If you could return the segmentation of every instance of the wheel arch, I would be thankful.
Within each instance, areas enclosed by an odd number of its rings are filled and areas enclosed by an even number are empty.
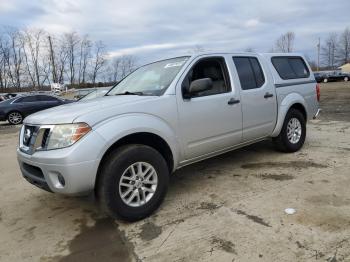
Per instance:
[[[288,111],[292,108],[293,108],[300,111],[303,115],[306,122],[308,119],[307,106],[306,102],[303,97],[299,94],[295,93],[292,93],[284,98],[280,104],[277,118],[277,122],[274,130],[271,136],[276,138],[279,134],[281,130],[286,116]]]
[[[14,112],[17,112],[21,114],[24,119],[25,115],[23,114],[24,113],[17,109],[11,109],[6,113],[6,117],[7,119],[9,115]]]
[[[292,108],[297,110],[301,112],[303,115],[306,122],[308,118],[306,109],[305,109],[304,105],[300,104],[302,103],[296,102],[298,103],[295,103],[289,108],[287,112]]]
[[[103,165],[106,160],[111,153],[116,149],[122,146],[130,144],[140,144],[149,146],[153,148],[159,152],[164,158],[167,164],[170,173],[174,171],[175,165],[174,155],[167,141],[160,136],[156,134],[149,132],[137,132],[135,133],[129,134],[121,138],[108,147],[108,148],[104,153],[99,164],[95,180],[95,188],[96,190],[99,175],[101,171]]]

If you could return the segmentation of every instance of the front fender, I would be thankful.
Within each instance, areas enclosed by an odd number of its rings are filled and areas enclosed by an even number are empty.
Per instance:
[[[286,115],[290,108],[295,104],[301,104],[304,108],[307,113],[307,105],[305,100],[300,94],[296,93],[291,93],[286,96],[283,99],[280,103],[278,108],[278,112],[277,121],[275,128],[271,136],[274,137],[278,136],[282,128],[284,121]]]
[[[163,119],[157,116],[149,114],[139,113],[132,113],[130,114],[124,114],[100,123],[96,126],[94,126],[94,130],[99,133],[101,137],[106,141],[105,145],[100,153],[101,157],[102,158],[106,151],[115,143],[119,140],[126,136],[133,134],[142,132],[151,133],[157,135],[163,139],[169,146],[172,152],[174,161],[174,168],[176,168],[180,155],[180,147],[176,135],[175,130],[171,127],[169,123]]]

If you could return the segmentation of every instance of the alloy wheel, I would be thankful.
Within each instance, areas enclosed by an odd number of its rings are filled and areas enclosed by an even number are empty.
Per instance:
[[[300,121],[296,118],[291,118],[288,123],[287,126],[287,137],[290,143],[294,144],[298,143],[301,137],[302,133],[302,127]]]
[[[139,207],[144,205],[151,200],[155,193],[157,188],[158,182],[158,177],[157,173],[155,169],[151,164],[144,162],[136,162],[128,167],[123,173],[120,179],[119,184],[119,194],[123,202],[127,205],[133,207]]]
[[[22,119],[22,115],[20,113],[16,112],[11,112],[13,113],[10,113],[8,117],[8,121],[12,124],[16,125],[21,123],[23,118]]]

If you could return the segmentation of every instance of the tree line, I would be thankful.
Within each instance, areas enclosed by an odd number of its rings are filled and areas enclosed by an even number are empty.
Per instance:
[[[321,42],[320,50],[321,62],[322,67],[326,69],[335,69],[342,65],[350,62],[350,30],[348,26],[340,33],[333,32],[329,33],[327,37]]]
[[[72,87],[82,87],[95,85],[99,82],[111,84],[116,82],[124,77],[136,68],[136,58],[133,56],[125,56],[109,58],[107,53],[105,44],[101,41],[92,41],[88,35],[80,35],[75,32],[54,35],[42,29],[35,29],[31,28],[21,29],[10,27],[2,27],[0,30],[0,90],[9,89],[9,88],[19,90],[25,87],[29,87],[38,90],[53,83],[69,84]]]
[[[36,29],[30,28],[20,29],[12,27],[1,27],[0,32],[0,90],[11,89],[18,90],[29,87],[33,89],[38,90],[53,83],[65,83],[72,87],[88,87],[98,85],[110,85],[117,82],[135,69],[137,65],[137,60],[134,56],[128,55],[112,58],[108,57],[105,44],[100,40],[94,41],[87,35],[80,35],[75,32],[54,35],[42,29]],[[348,26],[340,33],[331,32],[318,46],[320,62],[309,61],[313,68],[334,69],[350,61],[350,30]],[[281,52],[285,53],[294,52],[295,32],[289,31],[277,38],[269,52]],[[254,51],[251,47],[245,50],[249,52]]]

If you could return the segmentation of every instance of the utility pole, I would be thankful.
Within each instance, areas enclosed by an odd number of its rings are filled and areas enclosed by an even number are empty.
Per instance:
[[[318,38],[317,51],[317,60],[318,58],[317,63],[317,71],[319,71],[320,63],[320,37]]]
[[[50,49],[50,58],[52,65],[52,72],[53,82],[56,83],[57,83],[56,66],[55,68],[54,54],[52,44],[51,36],[48,36],[49,43]]]
[[[332,45],[331,42],[328,42],[328,67],[332,67],[332,62],[331,53],[332,55],[331,46]],[[334,68],[330,68],[332,69]]]

